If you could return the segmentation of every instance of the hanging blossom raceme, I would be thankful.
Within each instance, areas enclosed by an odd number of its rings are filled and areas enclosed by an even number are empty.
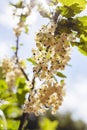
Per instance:
[[[58,71],[60,70],[64,70],[66,65],[67,65],[69,60],[70,60],[70,47],[68,39],[69,39],[67,34],[65,33],[60,34],[62,35],[56,35],[55,37],[55,30],[57,26],[57,23],[56,25],[53,21],[47,25],[43,25],[41,29],[36,35],[35,42],[36,40],[36,49],[34,49],[32,50],[33,54],[32,59],[37,64],[33,68],[34,77],[39,79],[40,81],[44,81],[41,86],[37,89],[34,87],[31,91],[29,95],[29,100],[25,102],[25,104],[24,111],[30,113],[32,112],[36,114],[37,115],[42,113],[46,111],[47,109],[52,108],[52,113],[54,113],[57,111],[63,100],[64,92],[64,82],[62,82],[58,83],[54,78]]]
[[[5,76],[6,82],[8,85],[10,90],[14,85],[15,87],[15,82],[18,77],[23,77],[23,75],[18,65],[15,64],[15,58],[11,59],[6,57],[7,58],[4,58],[1,65],[3,69],[3,73]],[[23,61],[21,59],[19,62],[20,65],[23,65]]]
[[[51,107],[52,108],[52,112],[53,114],[57,111],[59,107],[62,103],[63,99],[63,97],[65,94],[64,87],[64,83],[60,83],[60,84],[56,82],[53,78],[50,79],[45,81],[45,83],[41,86],[42,87],[36,90],[34,90],[30,93],[29,100],[30,101],[26,101],[25,106],[25,112],[31,113],[35,113],[35,115],[41,114],[45,112]]]
[[[37,66],[34,67],[33,70],[36,77],[47,78],[45,77],[51,75],[56,74],[57,70],[64,70],[66,65],[67,65],[67,63],[70,59],[69,53],[70,51],[70,47],[67,40],[67,34],[64,33],[59,36],[60,37],[55,36],[54,32],[56,27],[56,24],[55,23],[51,23],[51,25],[45,26],[43,26],[39,33],[36,34],[36,39],[35,37],[37,49],[33,50],[32,49],[33,55],[32,59],[36,62]]]

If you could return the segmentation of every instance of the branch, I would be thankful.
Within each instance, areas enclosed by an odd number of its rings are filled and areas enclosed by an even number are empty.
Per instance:
[[[24,126],[25,121],[28,119],[29,113],[24,113],[23,111],[23,115],[22,115],[20,123],[19,128],[18,130],[22,130]],[[35,77],[33,77],[32,82],[32,87],[31,92],[34,88],[35,84]],[[25,73],[21,67],[23,74],[24,72],[24,74],[26,78],[28,82],[29,80],[27,78]],[[30,97],[29,96],[29,98],[30,98]]]
[[[29,81],[29,79],[23,68],[21,66],[19,62],[18,52],[19,48],[19,37],[17,37],[16,44],[16,52],[15,50],[16,63],[23,74],[27,81]],[[22,130],[24,127],[25,121],[28,119],[29,113],[24,113],[24,111],[21,117],[20,124],[18,130]],[[35,84],[35,77],[33,77],[32,82],[32,87],[31,92],[34,88]]]
[[[19,65],[19,67],[27,81],[29,81],[29,79],[23,68]]]
[[[27,113],[23,113],[22,117],[21,118],[20,124],[18,130],[22,130],[24,126],[25,121],[28,119],[29,114]]]
[[[32,89],[30,90],[33,90],[35,85],[35,77],[33,77],[32,82]]]
[[[23,74],[27,81],[29,81],[29,79],[23,68],[21,66],[19,62],[18,52],[19,48],[19,37],[17,37],[16,44],[16,52],[15,50],[16,63],[19,67],[19,68]],[[22,130],[24,126],[25,121],[28,119],[29,114],[27,113],[23,113],[21,118],[20,123],[18,130]]]
[[[29,81],[29,79],[23,68],[20,66],[19,61],[18,53],[19,47],[19,37],[18,35],[16,42],[16,49],[15,54],[16,60],[16,64],[18,64],[19,68],[23,74],[27,81]]]
[[[19,37],[18,35],[16,42],[16,52],[15,50],[16,63],[23,74],[27,81],[29,81],[29,79],[23,68],[21,66],[19,62],[18,52],[19,48]],[[26,120],[28,119],[29,113],[24,113],[24,111],[21,117],[20,124],[18,130],[22,130],[24,126]],[[35,84],[35,77],[33,77],[32,82],[32,87],[31,92],[34,88]]]
[[[18,63],[19,62],[18,57],[19,44],[19,36],[17,36],[16,45],[15,58],[16,56],[16,63]]]

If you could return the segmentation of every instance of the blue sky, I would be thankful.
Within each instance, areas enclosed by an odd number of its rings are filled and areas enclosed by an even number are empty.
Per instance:
[[[78,52],[77,48],[73,48],[71,54],[71,58],[70,65],[71,63],[72,67],[67,67],[65,71],[66,76],[67,74],[66,85],[66,95],[63,103],[61,107],[60,108],[59,112],[72,111],[72,116],[74,119],[78,119],[78,118],[82,119],[87,122],[87,57],[79,53],[81,52]],[[10,47],[15,45],[15,39],[16,41],[14,34],[12,30],[12,28],[15,24],[15,22],[11,15],[11,10],[8,4],[9,2],[9,0],[4,0],[0,1],[0,59],[1,59],[5,56],[10,56],[14,54],[10,48]],[[39,15],[40,14],[35,14],[35,12],[34,11],[32,16],[29,20],[30,28],[29,35],[27,35],[23,34],[20,39],[20,43],[24,43],[24,47],[20,47],[19,56],[23,58],[26,58],[31,56],[31,50],[35,45],[34,40],[35,32],[39,30],[37,29],[40,29],[41,25],[48,22],[46,19],[42,19]],[[18,0],[11,0],[12,3],[12,1],[14,2]],[[83,14],[87,14],[85,10]],[[29,68],[31,68],[30,65]],[[32,25],[30,24],[33,23]]]

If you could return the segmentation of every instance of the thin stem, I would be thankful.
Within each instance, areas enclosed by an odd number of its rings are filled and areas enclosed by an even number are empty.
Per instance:
[[[22,117],[21,118],[20,124],[18,130],[22,130],[24,126],[25,121],[28,119],[29,114],[27,113],[23,113]]]
[[[18,63],[19,59],[18,61],[18,56],[19,44],[19,37],[18,35],[16,42],[16,51],[15,51],[16,63]]]
[[[19,50],[19,37],[17,37],[16,44],[16,52],[15,50],[16,63],[23,74],[27,81],[29,81],[29,79],[23,68],[21,66],[19,62],[18,52]],[[24,113],[24,111],[21,117],[20,124],[18,130],[22,130],[24,126],[25,122],[28,118],[29,114],[28,113]],[[31,91],[33,91],[35,84],[35,77],[33,77],[32,82],[32,86],[33,86]]]
[[[27,81],[29,81],[29,79],[23,68],[20,66],[19,61],[18,53],[19,47],[19,37],[17,37],[16,44],[16,49],[15,54],[16,60],[16,64],[18,64],[19,68],[23,74]]]
[[[35,77],[33,77],[32,82],[32,91],[34,89],[35,85]]]
[[[18,130],[22,130],[24,126],[25,121],[28,119],[29,113],[23,113],[22,117],[21,117],[21,121],[20,121],[19,129]],[[32,79],[32,85],[33,87],[32,87],[31,91],[33,91],[35,85],[35,77],[33,77],[33,79]],[[26,76],[25,73],[24,74]],[[28,80],[27,77],[26,78]],[[22,68],[21,68],[22,69]],[[23,71],[23,70],[22,71]],[[29,98],[30,98],[30,97]]]
[[[19,50],[19,37],[17,37],[16,44],[16,52],[15,50],[16,63],[19,67],[19,68],[23,74],[27,81],[29,81],[29,79],[23,68],[21,66],[19,62],[18,52]],[[18,130],[22,130],[24,126],[25,121],[28,119],[29,114],[27,113],[25,113],[23,112],[20,122],[20,124]]]
[[[25,77],[28,82],[29,80],[29,79],[23,68],[20,66],[19,67]]]
[[[16,44],[16,52],[15,50],[16,63],[23,74],[27,81],[29,81],[29,79],[23,68],[21,66],[19,62],[18,52],[19,50],[19,37],[17,37]],[[28,118],[29,114],[28,113],[24,113],[24,111],[21,117],[20,124],[18,130],[22,130],[24,126],[25,122]],[[33,91],[35,84],[35,77],[33,77],[32,82],[32,87],[33,85],[32,89]]]

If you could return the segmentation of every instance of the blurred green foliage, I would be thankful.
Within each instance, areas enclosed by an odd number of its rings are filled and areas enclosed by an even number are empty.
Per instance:
[[[39,125],[41,129],[42,130],[56,130],[58,123],[58,121],[54,120],[56,121],[51,121],[47,118],[42,119],[44,120],[39,121]]]
[[[22,115],[23,111],[22,106],[24,103],[25,99],[25,95],[29,92],[29,88],[27,87],[25,78],[17,78],[16,82],[16,86],[14,86],[12,90],[8,88],[10,87],[6,84],[5,80],[1,79],[0,82],[0,108],[3,112],[6,118],[7,122],[7,130],[16,130],[18,129],[20,116]],[[3,130],[3,126],[3,122],[4,121],[0,120],[0,125],[1,123],[0,128],[1,126],[0,130]]]
[[[37,117],[36,116],[31,114],[28,119],[28,123],[24,130],[86,130],[87,128],[87,124],[80,120],[74,121],[72,118],[71,113],[68,112],[64,114],[61,114],[57,113],[56,115],[52,115],[50,111],[47,111],[46,115],[41,116]]]
[[[69,112],[64,113],[66,114],[61,114],[57,113],[57,115],[51,115],[50,111],[48,111],[46,115],[46,117],[53,121],[56,120],[60,123],[59,124],[56,130],[86,130],[87,128],[87,124],[80,120],[74,121],[72,118],[72,114]]]

